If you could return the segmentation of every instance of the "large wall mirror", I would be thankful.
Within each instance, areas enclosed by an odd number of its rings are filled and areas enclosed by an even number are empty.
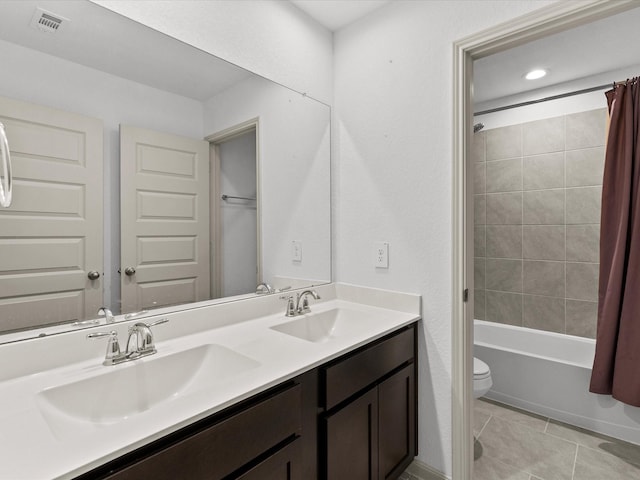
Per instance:
[[[330,107],[87,1],[25,1],[0,3],[0,120],[5,126],[12,154],[14,178],[13,205],[0,212],[0,342],[90,326],[104,305],[115,314],[133,314],[161,307],[188,308],[195,302],[239,300],[259,292],[269,293],[331,281],[330,194]]]

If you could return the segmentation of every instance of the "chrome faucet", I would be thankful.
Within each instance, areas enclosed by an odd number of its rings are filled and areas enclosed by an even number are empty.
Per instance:
[[[261,282],[263,283],[261,283],[257,285],[255,293],[259,295],[264,294],[268,294],[275,293],[276,290],[273,288],[267,283]]]
[[[100,316],[104,316],[107,324],[112,323],[114,323],[115,319],[113,314],[110,309],[109,309],[105,307],[100,307],[96,313]]]
[[[129,334],[126,347],[126,351],[122,352],[120,346],[116,330],[108,332],[99,332],[88,334],[86,338],[101,338],[107,336],[109,337],[105,358],[103,365],[108,366],[115,365],[157,353],[154,343],[151,327],[170,321],[165,318],[149,324],[140,322],[135,324],[129,328],[128,334]]]
[[[306,290],[296,295],[296,301],[294,302],[293,296],[283,296],[279,298],[287,300],[287,306],[285,316],[290,317],[301,315],[311,312],[309,305],[308,296],[311,295],[315,300],[319,300],[321,298],[315,290]]]

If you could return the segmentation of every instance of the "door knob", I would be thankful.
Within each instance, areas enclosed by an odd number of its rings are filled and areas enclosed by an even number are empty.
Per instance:
[[[133,267],[126,267],[124,271],[127,276],[133,276],[136,272],[135,268]]]
[[[96,280],[100,277],[100,273],[97,271],[89,271],[87,277],[91,280]]]

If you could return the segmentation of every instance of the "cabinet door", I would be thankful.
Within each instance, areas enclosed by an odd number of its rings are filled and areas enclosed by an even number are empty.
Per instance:
[[[416,453],[416,436],[415,387],[414,364],[406,367],[383,382],[378,387],[379,429],[378,457],[379,467],[379,479],[396,478],[409,465]]]
[[[374,388],[335,413],[326,418],[326,446],[327,452],[326,479],[331,480],[372,480],[378,478],[377,452],[378,428],[378,406],[377,389]]]
[[[238,480],[303,480],[300,449],[300,439],[298,439],[288,445],[266,459],[238,478]]]

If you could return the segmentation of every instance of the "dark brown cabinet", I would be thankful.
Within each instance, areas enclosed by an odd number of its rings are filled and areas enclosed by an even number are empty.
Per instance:
[[[326,369],[326,404],[332,406],[323,417],[325,461],[324,477],[328,480],[372,480],[395,479],[405,470],[417,453],[416,433],[417,426],[415,386],[415,353],[414,348],[415,334],[412,327],[324,368]]]
[[[83,479],[131,480],[136,479],[173,480],[182,478],[192,480],[313,480],[319,478],[330,480],[396,479],[417,453],[416,436],[417,426],[416,411],[415,324],[398,331],[207,418],[193,424],[78,477]]]

